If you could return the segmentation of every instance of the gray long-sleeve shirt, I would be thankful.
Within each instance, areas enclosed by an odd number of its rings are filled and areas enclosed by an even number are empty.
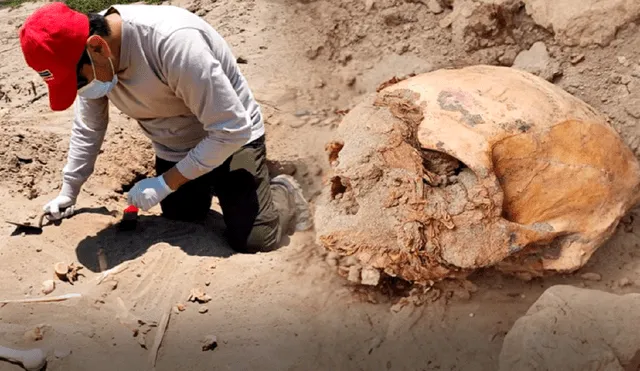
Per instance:
[[[137,121],[145,133],[151,140],[158,157],[168,161],[177,162],[177,168],[187,179],[194,179],[218,166],[243,145],[257,139],[265,133],[261,111],[227,43],[210,25],[199,17],[180,7],[143,5],[119,5],[101,13],[106,14],[115,9],[122,17],[122,38],[117,86],[104,98],[93,100],[78,97],[74,105],[74,118],[68,158],[64,168],[62,193],[75,199],[84,183],[93,172],[96,159],[104,139],[108,122],[108,107],[109,101],[121,111]]]

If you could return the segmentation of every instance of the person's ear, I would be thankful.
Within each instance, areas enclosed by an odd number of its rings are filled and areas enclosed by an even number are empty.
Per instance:
[[[93,56],[99,55],[105,58],[111,58],[111,52],[109,47],[106,41],[101,37],[97,35],[92,35],[87,41],[87,49],[91,52]]]

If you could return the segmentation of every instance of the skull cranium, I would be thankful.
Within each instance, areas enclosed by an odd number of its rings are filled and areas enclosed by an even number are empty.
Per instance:
[[[546,271],[573,271],[583,266],[597,248],[611,236],[620,220],[638,201],[640,186],[640,165],[634,155],[600,113],[556,86],[526,72],[504,67],[474,66],[455,70],[440,70],[396,81],[371,95],[347,114],[337,130],[337,139],[327,147],[333,173],[316,206],[315,222],[318,241],[329,250],[356,257],[363,266],[383,270],[389,275],[420,283],[451,277],[464,277],[477,268],[494,266],[525,278],[542,275]]]

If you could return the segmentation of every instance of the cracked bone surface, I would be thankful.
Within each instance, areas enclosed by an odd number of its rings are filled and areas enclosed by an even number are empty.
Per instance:
[[[18,350],[0,346],[0,358],[7,361],[21,364],[23,368],[29,371],[37,371],[42,369],[46,364],[46,353],[41,349],[37,348],[26,350]]]
[[[315,223],[318,242],[328,250],[357,260],[358,267],[383,271],[389,275],[420,283],[470,275],[475,269],[491,266],[526,279],[552,272],[571,272],[583,266],[592,255],[614,232],[620,220],[638,201],[640,186],[640,163],[602,114],[584,102],[541,78],[512,68],[488,66],[472,66],[459,69],[443,69],[391,82],[366,98],[345,115],[327,149],[331,170],[328,181],[316,203]]]

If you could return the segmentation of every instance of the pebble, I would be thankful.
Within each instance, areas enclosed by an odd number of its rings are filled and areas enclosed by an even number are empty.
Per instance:
[[[360,283],[360,277],[361,269],[359,265],[354,265],[349,268],[348,279],[350,281],[356,283]]]
[[[365,0],[365,11],[368,12],[374,7],[375,3],[375,1],[373,0]]]
[[[571,62],[572,64],[576,64],[579,63],[585,59],[585,55],[584,54],[580,54],[571,58]]]
[[[469,313],[469,317],[471,317],[471,318],[475,316],[475,314],[473,313]]]
[[[210,281],[206,281],[205,284],[205,286],[210,286],[211,282]]]
[[[428,0],[427,4],[426,4],[429,11],[434,14],[439,14],[443,12],[443,9],[439,2],[436,0]]]
[[[295,116],[298,117],[306,116],[310,114],[311,113],[307,110],[299,110],[295,112]]]
[[[580,276],[582,279],[590,281],[600,281],[602,278],[601,274],[590,272],[589,273],[585,273]]]
[[[199,309],[199,313],[203,314],[208,312],[208,308],[205,306],[201,306]]]
[[[622,56],[618,56],[617,59],[619,63],[626,67],[628,67],[630,65],[626,57]]]
[[[203,339],[202,343],[203,343],[202,347],[202,351],[213,350],[217,345],[217,337],[214,335],[208,335]]]
[[[624,277],[618,281],[618,285],[621,287],[624,287],[632,285],[632,283],[628,278]]]
[[[56,349],[54,352],[54,356],[59,359],[60,359],[64,358],[68,356],[72,353],[71,349],[65,348],[67,349]]]

